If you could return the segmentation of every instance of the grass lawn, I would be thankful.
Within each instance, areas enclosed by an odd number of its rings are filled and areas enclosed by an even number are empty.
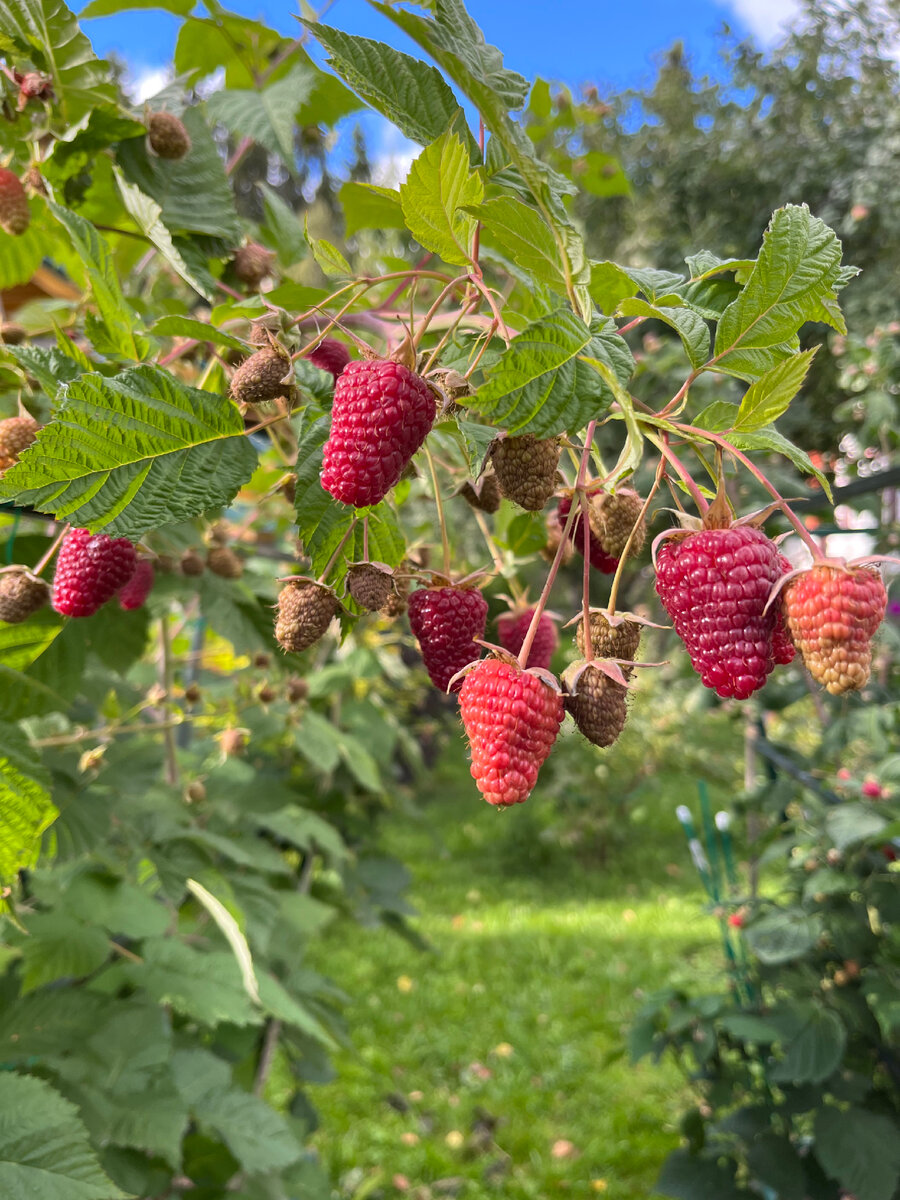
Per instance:
[[[322,1121],[315,1143],[346,1197],[408,1195],[420,1200],[447,1195],[472,1200],[517,1200],[558,1195],[646,1200],[665,1154],[678,1143],[677,1122],[685,1102],[684,1081],[672,1063],[631,1065],[623,1051],[623,1036],[644,994],[675,980],[698,986],[721,965],[716,925],[703,911],[704,900],[673,813],[676,803],[696,804],[696,763],[647,769],[650,747],[638,722],[604,766],[573,739],[563,746],[547,784],[561,799],[541,801],[541,782],[527,806],[503,813],[491,811],[474,791],[460,746],[454,741],[422,788],[423,806],[416,815],[395,814],[382,827],[383,849],[411,866],[415,926],[432,948],[419,951],[390,931],[337,925],[318,946],[314,963],[351,996],[345,1014],[353,1046],[336,1056],[337,1079],[311,1091]],[[578,788],[585,789],[584,761],[595,789],[585,807],[611,810],[621,828],[606,827],[606,861],[590,837],[567,849],[542,819],[562,806],[568,754]],[[722,721],[716,750],[739,768],[734,728]]]

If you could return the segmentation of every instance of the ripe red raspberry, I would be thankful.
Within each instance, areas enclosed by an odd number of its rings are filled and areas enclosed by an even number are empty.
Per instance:
[[[25,191],[18,177],[8,169],[0,168],[0,229],[12,236],[21,236],[26,230],[30,222],[30,209]]]
[[[408,463],[424,441],[436,417],[435,395],[425,381],[401,364],[390,360],[360,360],[349,363],[335,385],[331,430],[325,446],[321,476],[322,486],[340,501],[358,508],[377,504],[398,481]]]
[[[497,617],[498,643],[510,654],[517,656],[521,650],[534,613],[534,605],[524,610],[516,610],[504,613]],[[558,645],[557,625],[545,611],[540,617],[536,633],[532,645],[526,667],[549,668],[554,653]]]
[[[471,773],[479,790],[489,803],[502,807],[525,801],[535,785],[539,770],[551,751],[564,716],[561,694],[538,676],[499,659],[489,658],[480,663],[465,677],[460,694],[460,712],[471,750]]]
[[[41,426],[30,415],[0,420],[0,472],[7,470],[17,462],[19,455],[33,443]]]
[[[663,543],[658,555],[656,590],[705,686],[714,689],[719,696],[745,699],[763,685],[773,666],[772,638],[776,618],[774,605],[764,612],[772,586],[781,574],[777,549],[761,530],[746,525],[697,532]]]
[[[592,567],[606,574],[614,574],[618,565],[619,559],[607,553],[602,543],[589,528],[590,563]],[[570,540],[577,553],[583,554],[584,540],[584,518],[582,513],[575,518],[570,534]],[[565,496],[560,498],[557,513],[557,518],[560,528],[564,528],[572,503],[572,497]]]
[[[127,611],[139,609],[143,606],[152,589],[154,582],[154,569],[152,563],[146,559],[139,559],[136,564],[134,572],[129,580],[119,591],[118,596],[120,607]]]
[[[776,665],[788,665],[795,659],[796,650],[786,625],[780,601],[776,606],[775,626],[773,631],[772,644],[773,658]],[[789,560],[783,555],[778,554],[778,562],[782,574],[790,572],[793,568]]]
[[[324,338],[314,350],[307,355],[308,360],[318,368],[331,373],[336,380],[342,373],[351,360],[350,352],[343,343],[331,338]]]
[[[92,615],[129,581],[136,568],[136,552],[132,542],[124,538],[114,539],[105,534],[92,535],[87,529],[73,529],[66,534],[59,551],[53,585],[52,603],[57,612],[71,617],[86,617]]]
[[[433,684],[442,692],[446,692],[452,676],[479,657],[479,648],[473,640],[484,636],[488,605],[480,591],[470,587],[445,586],[437,588],[422,588],[411,593],[408,602],[410,625],[420,647],[426,669]],[[451,690],[460,691],[461,683],[457,682]]]
[[[790,634],[812,676],[833,695],[862,688],[868,680],[871,666],[871,639],[884,617],[887,601],[885,587],[878,571],[869,567],[853,568],[818,564],[787,582],[783,592],[783,609]]]
[[[877,799],[882,797],[882,788],[876,780],[868,779],[863,782],[861,789],[861,794],[867,797]]]
[[[495,442],[491,451],[491,457],[501,494],[528,511],[537,511],[543,508],[556,488],[560,444],[558,438],[538,439],[533,433],[503,438]]]

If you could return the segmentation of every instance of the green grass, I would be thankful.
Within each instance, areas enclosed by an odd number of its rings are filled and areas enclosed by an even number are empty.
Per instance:
[[[432,948],[423,953],[389,931],[337,925],[318,947],[315,963],[352,997],[345,1012],[353,1046],[336,1057],[337,1079],[311,1093],[323,1121],[315,1144],[346,1196],[408,1194],[422,1200],[450,1193],[471,1200],[517,1200],[558,1195],[633,1200],[647,1198],[663,1159],[678,1142],[677,1125],[687,1097],[683,1079],[671,1062],[630,1064],[624,1053],[624,1035],[645,994],[674,980],[697,985],[720,968],[718,940],[673,813],[676,803],[696,804],[696,764],[654,769],[654,753],[666,758],[667,737],[652,751],[640,726],[625,736],[619,757],[600,760],[571,740],[559,750],[547,781],[556,804],[536,793],[524,808],[496,814],[475,793],[455,741],[421,791],[428,799],[418,816],[394,815],[382,828],[383,849],[411,866],[411,899],[419,914],[413,923]],[[719,753],[738,759],[732,729],[720,722]],[[598,826],[584,820],[594,811],[607,814]],[[567,774],[580,794],[566,796]]]

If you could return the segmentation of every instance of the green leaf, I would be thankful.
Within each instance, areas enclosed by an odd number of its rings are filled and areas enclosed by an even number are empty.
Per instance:
[[[315,80],[313,72],[304,66],[295,65],[289,74],[262,89],[224,90],[213,93],[206,103],[211,117],[239,137],[248,137],[271,153],[280,156],[287,170],[293,169],[295,160],[294,141],[295,119],[296,113],[312,91]]]
[[[236,1088],[227,1091],[209,1093],[194,1109],[197,1120],[218,1134],[246,1172],[280,1171],[298,1160],[302,1152],[302,1148],[282,1115],[271,1108],[264,1100]]]
[[[297,214],[276,191],[264,182],[258,182],[257,186],[262,194],[266,226],[270,236],[269,240],[276,250],[280,263],[286,267],[292,267],[306,257],[308,243],[301,223]],[[272,296],[269,292],[267,299]]]
[[[244,435],[243,421],[235,405],[223,397],[188,387],[166,372],[147,364],[124,372],[112,379],[91,373],[66,386],[54,420],[41,431],[36,442],[0,482],[0,495],[85,527],[136,540],[152,529],[228,503],[254,471],[257,453]]]
[[[814,466],[807,453],[793,443],[771,426],[760,430],[735,432],[729,435],[729,441],[737,448],[745,451],[760,450],[771,452],[787,458],[799,469],[805,473],[815,476],[829,500],[833,500],[830,482],[818,468]]]
[[[752,1177],[773,1189],[779,1200],[805,1200],[806,1193],[803,1163],[794,1144],[787,1137],[780,1137],[772,1132],[766,1132],[754,1139],[748,1151],[748,1164]]]
[[[291,995],[278,979],[268,973],[260,976],[260,993],[263,1005],[267,1013],[330,1049],[336,1049],[336,1044],[324,1027],[295,996]]]
[[[329,580],[334,586],[344,577],[347,562],[360,560],[363,555],[363,528],[357,512],[338,502],[322,488],[319,477],[322,465],[322,448],[327,437],[329,426],[328,418],[319,418],[304,429],[298,443],[295,495],[295,512],[299,534],[314,571],[318,573],[324,569],[353,521],[357,521],[356,528],[346,544],[344,553],[329,575]],[[372,559],[395,567],[404,557],[405,541],[393,513],[385,501],[373,508],[359,511],[369,517],[369,552]]]
[[[140,330],[140,322],[124,297],[109,246],[91,223],[69,209],[48,201],[50,210],[66,231],[76,252],[84,265],[91,281],[92,293],[98,307],[106,333],[113,348],[124,357],[137,360],[147,357],[151,350],[149,340],[134,331]]]
[[[477,223],[475,217],[462,210],[467,206],[478,205],[483,198],[483,183],[479,174],[470,169],[468,152],[457,134],[449,128],[441,137],[426,147],[412,164],[407,179],[400,187],[401,206],[407,227],[422,247],[438,254],[447,262],[460,265],[470,262],[472,240]]]
[[[22,994],[26,994],[38,987],[62,979],[78,979],[89,975],[104,963],[110,954],[109,940],[101,930],[64,913],[51,912],[30,917],[27,925],[29,936],[22,944],[21,950],[23,966]]]
[[[703,317],[689,307],[679,306],[657,306],[637,297],[623,298],[619,305],[619,312],[626,316],[641,316],[654,318],[667,324],[679,334],[692,367],[696,369],[706,363],[709,357],[710,339],[709,327]]]
[[[755,265],[755,260],[745,259],[722,259],[708,250],[702,250],[686,257],[685,261],[690,271],[691,277],[691,282],[699,282],[723,273],[740,273],[749,274]]]
[[[171,938],[146,939],[142,946],[142,963],[123,963],[119,969],[129,983],[143,990],[158,1003],[170,1005],[178,1012],[204,1025],[213,1026],[221,1022],[243,1025],[259,1023],[260,1015],[253,1007],[243,986],[239,970],[232,954],[226,951],[202,952]]]
[[[738,1188],[734,1180],[734,1165],[728,1168],[693,1154],[685,1149],[679,1149],[670,1154],[663,1166],[655,1187],[655,1191],[678,1200],[747,1200],[746,1190]]]
[[[483,223],[482,244],[488,248],[496,247],[537,280],[561,292],[565,293],[565,278],[560,262],[559,247],[550,228],[537,210],[513,196],[508,195],[488,200],[469,210]]]
[[[741,1041],[750,1042],[762,1045],[766,1045],[781,1039],[782,1033],[778,1026],[764,1018],[751,1013],[734,1012],[725,1014],[719,1021],[719,1025],[725,1032]]]
[[[609,261],[592,262],[589,288],[592,299],[602,313],[609,316],[613,314],[622,300],[634,296],[638,289],[638,284],[621,266]]]
[[[589,420],[602,416],[612,403],[612,392],[586,359],[594,358],[605,363],[616,377],[629,376],[630,353],[610,322],[593,330],[569,310],[561,309],[534,322],[515,338],[474,398],[479,412],[489,417],[499,426],[517,434],[532,433],[539,437],[548,437],[561,432],[581,429]]]
[[[887,820],[870,806],[862,803],[843,803],[833,807],[827,812],[825,822],[828,834],[837,849],[844,850],[863,841],[877,836],[886,828]]]
[[[211,303],[215,293],[215,282],[208,271],[200,272],[193,271],[176,246],[168,229],[162,220],[162,208],[149,196],[144,194],[136,185],[129,183],[119,169],[115,166],[114,173],[124,205],[138,227],[183,280]]]
[[[818,917],[809,916],[801,909],[777,910],[746,927],[745,937],[749,947],[765,965],[773,965],[792,961],[802,956],[814,945],[821,932],[821,923]]]
[[[818,347],[796,354],[776,365],[752,384],[743,397],[734,427],[738,430],[752,431],[767,426],[784,413],[803,384]]]
[[[0,1193],[9,1200],[117,1200],[125,1196],[108,1178],[100,1167],[77,1109],[44,1081],[36,1077],[3,1072],[0,1079]]]
[[[900,1177],[900,1129],[892,1119],[885,1115],[854,1107],[842,1110],[827,1105],[819,1109],[816,1115],[814,1129],[814,1148],[816,1157],[827,1174],[855,1196],[856,1200],[892,1200]]]
[[[698,428],[715,432],[724,432],[732,429],[737,418],[739,409],[737,405],[723,400],[709,402],[693,420],[693,425]]]
[[[340,251],[329,241],[311,236],[308,227],[308,210],[304,217],[304,236],[318,266],[327,277],[346,277],[352,275],[352,271],[346,259]]]
[[[754,381],[789,354],[786,348],[806,321],[821,321],[843,333],[847,331],[836,300],[842,247],[834,232],[804,206],[787,205],[773,214],[757,261],[743,290],[723,313],[718,325],[715,343],[715,369]]]
[[[831,1009],[816,1009],[812,1011],[810,1018],[795,1037],[787,1044],[785,1057],[774,1066],[770,1076],[775,1082],[796,1084],[822,1082],[835,1072],[842,1061],[847,1039],[847,1032],[838,1014]]]
[[[296,805],[289,805],[275,813],[262,815],[257,819],[260,826],[303,851],[318,850],[335,860],[342,860],[348,858],[348,852],[339,832],[319,815]]]
[[[199,342],[225,346],[232,349],[246,353],[248,349],[246,343],[206,322],[186,316],[173,315],[161,317],[152,327],[152,333],[156,336],[163,336],[195,339]]]
[[[54,400],[60,385],[78,378],[83,372],[81,365],[56,347],[30,346],[4,346],[5,352],[15,359],[24,371],[35,378],[50,398]]]
[[[0,880],[11,881],[20,869],[33,866],[37,860],[42,835],[58,815],[48,792],[49,778],[38,758],[19,729],[12,725],[5,724],[0,727]],[[0,685],[7,682],[0,675]]]
[[[41,263],[46,249],[46,232],[34,218],[32,213],[32,221],[24,234],[15,237],[0,230],[0,288],[5,289],[28,283]]]
[[[195,233],[223,239],[231,245],[238,244],[242,232],[235,208],[234,195],[216,145],[204,119],[203,105],[196,105],[185,110],[181,118],[191,138],[191,152],[180,160],[166,160],[149,155],[145,137],[128,139],[117,148],[117,161],[125,178],[160,206],[162,222],[171,233]]]
[[[18,671],[24,670],[45,652],[64,627],[64,620],[51,610],[46,608],[34,614],[25,623],[10,625],[0,622],[0,665]]]
[[[112,82],[109,64],[95,57],[89,39],[80,31],[76,17],[62,0],[0,0],[0,34],[38,68],[52,77],[54,96],[54,118],[67,127],[77,122],[84,113],[98,106],[117,103],[116,88]]]
[[[888,979],[883,976],[867,977],[863,984],[863,992],[868,1005],[876,1019],[885,1039],[893,1042],[900,1028],[900,990]]]
[[[157,9],[169,12],[181,17],[186,17],[196,8],[196,0],[92,0],[79,14],[79,20],[114,15],[121,12],[142,9]]]
[[[364,100],[398,127],[403,134],[422,145],[427,145],[442,135],[459,112],[459,103],[439,72],[434,67],[402,53],[383,43],[352,35],[314,22],[303,22],[329,54],[328,63]]]
[[[198,80],[223,67],[224,85],[229,88],[250,88],[256,84],[256,75],[268,67],[275,55],[288,44],[281,35],[258,21],[239,16],[215,3],[205,5],[212,15],[208,18],[191,17],[184,21],[179,30],[175,48],[174,63],[176,75],[185,77],[182,86],[195,86]],[[235,53],[239,45],[242,53]]]
[[[399,192],[394,189],[360,182],[348,181],[340,189],[339,197],[345,220],[345,235],[350,237],[361,229],[405,228]]]

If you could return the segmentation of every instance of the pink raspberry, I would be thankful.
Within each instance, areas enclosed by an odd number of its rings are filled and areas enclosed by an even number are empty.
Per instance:
[[[142,608],[152,589],[154,582],[154,569],[151,562],[146,559],[139,559],[137,563],[134,572],[129,580],[123,587],[119,589],[118,596],[120,607],[127,611]]]
[[[342,373],[351,360],[349,351],[343,343],[331,338],[324,338],[314,350],[307,355],[308,360],[319,369],[331,373],[336,380]]]
[[[534,605],[524,610],[517,610],[504,613],[497,617],[498,643],[510,653],[517,656],[521,650],[534,613]],[[549,668],[554,653],[558,644],[558,638],[556,624],[546,612],[541,614],[526,666],[531,667]]]

